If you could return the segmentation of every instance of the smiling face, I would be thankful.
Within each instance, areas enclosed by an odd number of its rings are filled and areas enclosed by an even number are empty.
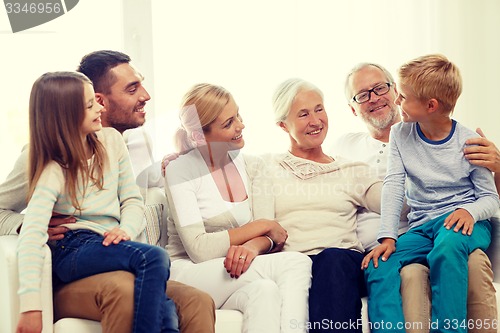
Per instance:
[[[304,150],[320,148],[326,136],[328,128],[328,118],[323,105],[323,98],[315,91],[311,90],[307,91],[303,90],[298,92],[294,99],[287,117],[284,121],[278,125],[289,134],[291,142],[291,151],[298,150]]]
[[[412,91],[409,86],[401,83],[399,94],[396,100],[396,104],[400,106],[401,112],[402,121],[407,122],[417,122],[427,118],[428,113],[427,110],[427,103],[418,98]]]
[[[366,125],[378,131],[389,131],[392,125],[400,121],[399,112],[398,107],[394,104],[397,93],[394,83],[387,93],[378,97],[373,91],[370,95],[370,98],[367,102],[360,104],[352,100],[349,104],[354,115],[360,116]],[[350,81],[350,89],[352,96],[371,89],[379,85],[389,82],[389,80],[379,68],[372,66],[367,66],[352,74]]]
[[[215,143],[220,143],[229,144],[229,149],[232,150],[243,148],[245,143],[242,134],[242,132],[245,127],[239,114],[239,109],[234,100],[231,98],[217,118],[210,124],[209,129],[204,135],[206,142],[214,144]]]
[[[84,95],[84,101],[85,112],[84,117],[81,128],[82,136],[86,137],[87,134],[92,133],[98,131],[102,129],[101,120],[101,115],[105,110],[100,104],[96,102],[94,90],[92,85],[88,83],[83,83]]]
[[[110,88],[110,94],[100,93],[97,94],[98,101],[104,106],[107,112],[102,117],[103,126],[109,127],[113,127],[122,133],[126,130],[138,127],[144,125],[146,113],[144,108],[148,100],[150,100],[150,96],[142,84],[143,76],[139,73],[129,63],[123,63],[111,69],[109,74],[114,76],[114,82]]]

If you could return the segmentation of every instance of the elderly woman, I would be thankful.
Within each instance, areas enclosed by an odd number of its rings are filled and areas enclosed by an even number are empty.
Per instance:
[[[356,235],[356,212],[360,206],[375,211],[380,211],[381,181],[370,175],[368,167],[363,164],[340,159],[335,160],[323,152],[322,145],[328,131],[328,117],[323,104],[323,93],[312,84],[300,79],[291,79],[282,83],[274,94],[273,102],[276,124],[290,136],[290,147],[288,152],[264,158],[264,162],[253,170],[254,199],[253,204],[255,218],[275,219],[288,231],[288,237],[284,251],[298,251],[309,255],[313,261],[312,272],[312,283],[309,296],[309,323],[301,323],[308,327],[310,332],[361,332],[361,297],[364,292],[364,287],[361,263],[363,256],[363,248]]]

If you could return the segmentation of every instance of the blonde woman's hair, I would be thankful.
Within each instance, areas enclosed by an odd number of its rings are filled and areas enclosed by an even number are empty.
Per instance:
[[[198,132],[201,134],[209,133],[211,125],[222,112],[225,106],[233,99],[231,94],[224,87],[206,83],[202,83],[194,86],[184,95],[179,116],[180,117],[181,127],[177,129],[174,139],[175,146],[178,152],[183,152],[191,150],[197,146],[196,142],[193,138],[193,133]]]
[[[286,119],[289,113],[294,100],[297,94],[302,91],[313,91],[319,94],[323,100],[324,96],[321,90],[311,83],[302,79],[298,78],[291,78],[281,83],[276,89],[272,99],[272,103],[275,116],[275,120],[276,124],[278,124]]]
[[[63,170],[66,179],[66,189],[72,203],[76,210],[81,210],[81,204],[78,200],[78,188],[81,184],[84,190],[91,180],[99,189],[103,189],[103,174],[107,158],[104,146],[98,139],[95,133],[87,134],[87,142],[94,155],[93,162],[89,168],[84,145],[81,136],[81,127],[84,119],[86,107],[84,99],[84,84],[92,84],[90,80],[83,74],[75,72],[49,72],[38,78],[33,85],[30,96],[29,111],[29,134],[30,138],[29,147],[28,177],[29,183],[28,200],[30,199],[41,175],[46,166],[52,161],[56,162]]]
[[[443,107],[442,110],[446,112],[452,112],[462,91],[462,79],[458,67],[448,60],[445,56],[438,54],[432,54],[419,57],[408,62],[400,67],[398,72],[400,79],[400,84],[408,86],[417,97],[422,100],[434,99],[438,100]]]

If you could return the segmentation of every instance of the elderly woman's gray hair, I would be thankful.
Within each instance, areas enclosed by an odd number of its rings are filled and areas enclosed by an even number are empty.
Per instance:
[[[290,111],[293,102],[297,94],[302,91],[316,91],[323,99],[323,94],[321,90],[311,83],[302,79],[298,78],[290,78],[279,85],[276,90],[273,96],[272,101],[273,108],[275,116],[275,120],[276,124],[278,124],[286,119]]]

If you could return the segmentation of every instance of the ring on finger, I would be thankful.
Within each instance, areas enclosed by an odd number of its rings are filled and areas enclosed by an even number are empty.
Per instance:
[[[240,254],[239,259],[242,260],[246,260],[246,257],[245,256],[241,256]]]

